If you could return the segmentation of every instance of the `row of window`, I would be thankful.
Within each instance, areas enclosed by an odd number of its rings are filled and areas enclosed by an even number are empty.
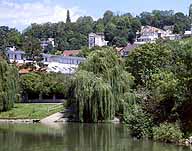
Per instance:
[[[82,60],[74,59],[67,59],[53,58],[49,58],[49,60],[46,56],[44,59],[44,62],[56,62],[66,64],[79,64],[83,61]],[[8,54],[8,58],[10,59],[17,60],[23,60],[24,59],[24,55],[22,54]]]
[[[24,55],[22,54],[8,54],[8,58],[10,59],[19,60],[23,60],[24,59]]]
[[[58,58],[59,59],[55,58],[50,59],[52,58],[49,59],[45,57],[44,60],[46,62],[56,62],[66,64],[79,64],[83,61],[76,59],[60,59]]]

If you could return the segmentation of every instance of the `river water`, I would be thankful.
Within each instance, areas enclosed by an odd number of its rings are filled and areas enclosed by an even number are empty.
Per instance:
[[[128,130],[125,126],[120,125],[106,124],[75,124],[56,124],[47,126],[38,124],[36,125],[26,125],[6,124],[0,125],[0,151],[190,151],[190,148],[186,147],[179,147],[175,145],[157,143],[150,141],[146,141],[136,140],[129,137]]]

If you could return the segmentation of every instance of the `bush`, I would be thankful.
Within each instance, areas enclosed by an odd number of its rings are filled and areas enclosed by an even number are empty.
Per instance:
[[[162,125],[161,123],[159,127],[154,127],[153,130],[153,136],[154,140],[163,142],[168,143],[177,143],[183,138],[183,134],[180,129],[178,125],[169,123],[163,123]]]
[[[147,115],[139,105],[135,105],[131,107],[130,108],[126,114],[125,113],[124,120],[128,127],[130,131],[131,136],[139,138],[150,137],[152,136],[152,124],[153,126],[151,118]]]

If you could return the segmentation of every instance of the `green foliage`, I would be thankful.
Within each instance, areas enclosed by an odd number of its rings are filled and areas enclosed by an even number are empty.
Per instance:
[[[145,44],[135,49],[135,51],[133,51],[126,61],[126,66],[128,71],[131,72],[136,79],[137,84],[147,84],[147,81],[151,79],[152,74],[156,73],[159,70],[167,67],[169,64],[171,57],[171,50],[166,47],[162,45],[156,44]]]
[[[79,117],[81,121],[91,122],[98,122],[98,120],[107,120],[112,119],[115,113],[114,104],[114,99],[112,94],[111,91],[110,85],[104,82],[101,78],[97,78],[94,74],[86,71],[79,71],[77,75],[76,76],[76,86],[75,91],[76,99],[78,99]]]
[[[183,134],[180,129],[178,125],[169,123],[163,123],[162,125],[161,123],[159,127],[154,127],[153,130],[153,136],[154,140],[155,140],[168,143],[179,143],[179,141],[181,141],[183,137]]]
[[[167,26],[174,28],[174,33],[182,33],[186,30],[190,30],[191,18],[191,6],[190,8],[188,17],[181,12],[174,13],[174,10],[167,10],[163,11],[159,10],[154,10],[151,12],[144,12],[134,18],[130,13],[121,14],[123,15],[116,14],[109,10],[105,12],[103,16],[96,21],[94,21],[92,17],[89,16],[79,17],[76,22],[71,22],[70,14],[69,10],[67,11],[66,22],[51,23],[37,24],[31,24],[31,26],[24,30],[23,34],[19,33],[16,29],[10,29],[4,26],[0,27],[0,38],[3,39],[0,43],[0,49],[4,49],[8,46],[15,46],[20,48],[23,44],[23,40],[26,36],[31,37],[42,40],[42,39],[53,38],[55,39],[56,47],[55,49],[60,51],[67,50],[81,49],[81,47],[87,47],[88,35],[91,32],[104,32],[106,40],[109,41],[108,45],[112,45],[120,47],[126,46],[127,42],[133,43],[134,41],[136,32],[140,30],[142,26],[148,25],[156,27],[162,29]]]
[[[85,63],[81,64],[79,70],[76,75],[75,82],[75,96],[80,120],[86,122],[96,122],[106,120],[110,120],[114,118],[116,112],[120,110],[121,105],[126,101],[124,97],[126,93],[126,100],[134,98],[127,95],[133,96],[131,92],[131,88],[133,84],[133,78],[128,72],[124,71],[123,64],[122,60],[118,56],[113,49],[109,48],[100,48],[100,50],[93,51],[88,57]]]
[[[162,11],[158,10],[154,10],[151,12],[144,12],[140,14],[140,20],[142,25],[148,25],[163,29],[166,26],[171,26],[175,27],[174,33],[182,33],[186,30],[189,30],[190,28],[190,17],[186,16],[181,12],[174,13],[174,12],[175,11],[171,10],[166,11],[168,10]]]
[[[187,132],[191,131],[191,127],[192,119],[191,120],[192,113],[190,109],[192,105],[191,100],[192,87],[191,83],[192,65],[191,61],[192,57],[192,49],[191,38],[179,41],[171,42],[162,42],[158,44],[148,44],[141,46],[133,51],[128,57],[126,61],[127,72],[128,70],[135,77],[136,89],[136,94],[138,98],[137,102],[142,106],[143,110],[147,112],[152,118],[154,124],[162,123],[166,121],[171,122],[181,121],[181,125],[183,132],[187,133]]]
[[[10,110],[13,106],[15,101],[16,103],[19,99],[19,92],[18,77],[18,73],[17,69],[13,66],[12,65],[8,65],[7,62],[1,59],[0,60],[0,111],[5,111]]]
[[[176,79],[176,78],[172,72],[164,71],[159,71],[159,73],[156,73],[151,76],[151,80],[149,80],[149,84],[148,89],[149,87],[152,92],[153,97],[156,97],[155,100],[160,102],[167,99],[168,98],[174,97],[176,96],[175,92],[176,94],[176,88],[178,85],[178,79]]]
[[[145,137],[147,138],[152,136],[152,125],[153,127],[152,119],[147,114],[141,107],[141,106],[135,104],[133,105],[128,107],[127,110],[127,111],[124,117],[124,120],[128,127],[130,131],[131,136],[139,138],[143,138]]]
[[[29,37],[25,37],[23,43],[22,49],[26,52],[26,56],[27,58],[33,60],[31,61],[36,61],[38,64],[41,60],[42,62],[42,55],[41,57],[42,50],[40,49],[42,49],[40,45],[40,41],[37,39],[31,36]]]
[[[43,95],[50,97],[61,95],[66,98],[68,96],[69,90],[71,86],[72,79],[62,74],[50,73],[43,73],[39,74],[35,73],[28,73],[30,74],[22,75],[20,78],[20,83],[22,90],[23,95],[28,97],[30,99],[35,99],[42,96]]]
[[[190,4],[189,11],[189,15],[190,23],[192,23],[192,4]]]

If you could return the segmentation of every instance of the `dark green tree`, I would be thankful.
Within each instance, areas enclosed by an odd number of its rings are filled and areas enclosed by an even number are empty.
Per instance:
[[[40,44],[40,40],[33,37],[32,36],[28,37],[27,36],[25,37],[24,38],[22,49],[26,52],[26,56],[27,58],[32,60],[34,64],[34,62],[40,63],[38,62],[42,61],[42,57],[41,52],[42,54],[42,49]]]
[[[68,9],[67,12],[66,23],[71,23],[70,12]]]
[[[4,59],[3,61],[0,57],[0,111],[5,111],[9,110],[14,106],[14,102],[18,102],[19,100],[19,87],[18,80],[19,76],[16,67],[13,66],[15,65],[9,65]]]
[[[192,23],[192,3],[189,7],[189,15],[190,23]]]

